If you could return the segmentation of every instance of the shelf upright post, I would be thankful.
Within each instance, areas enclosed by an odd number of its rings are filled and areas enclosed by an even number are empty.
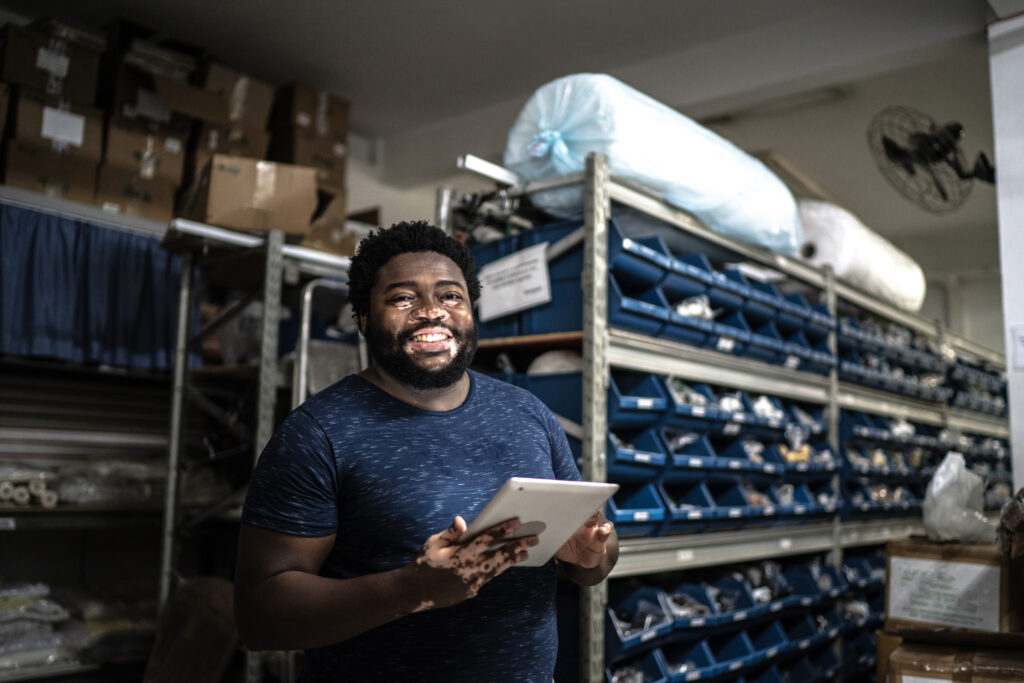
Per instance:
[[[254,464],[273,433],[277,389],[279,385],[278,368],[278,328],[280,317],[283,265],[282,249],[283,245],[283,232],[276,230],[268,231],[266,240],[265,271],[263,286],[263,309],[260,352],[257,423],[253,457]]]
[[[837,458],[840,458],[839,410],[839,390],[838,365],[829,371],[829,381],[827,415],[829,444]],[[823,272],[825,303],[834,320],[838,321],[836,279],[832,266],[824,265]],[[835,566],[842,566],[841,511],[837,508],[833,520],[833,542],[828,561]],[[837,328],[834,327],[828,334],[828,345],[830,353],[838,360],[838,351]],[[834,492],[840,493],[841,481],[840,473],[835,473],[831,479]]]
[[[175,350],[173,372],[166,489],[165,493],[158,604],[161,613],[170,595],[175,559],[175,530],[177,523],[178,480],[180,457],[182,429],[186,388],[186,375],[190,334],[192,289],[194,264],[192,252],[185,252],[181,258]]]
[[[585,229],[584,234],[584,267],[581,275],[583,292],[583,404],[582,408],[584,435],[583,442],[583,477],[588,480],[602,482],[607,478],[605,445],[606,423],[606,395],[608,379],[607,348],[608,344],[607,313],[608,262],[607,255],[607,222],[610,204],[607,186],[609,175],[607,159],[602,154],[592,153],[587,157],[584,184]],[[580,621],[581,680],[590,683],[604,681],[604,613],[607,602],[607,581],[594,586],[581,588]]]

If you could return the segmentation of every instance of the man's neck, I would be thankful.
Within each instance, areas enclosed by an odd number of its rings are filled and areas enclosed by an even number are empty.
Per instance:
[[[376,364],[372,364],[358,374],[363,378],[397,399],[420,409],[432,411],[446,411],[459,407],[467,398],[470,386],[470,379],[467,373],[463,373],[462,377],[451,385],[437,389],[418,389],[402,383],[387,373]]]

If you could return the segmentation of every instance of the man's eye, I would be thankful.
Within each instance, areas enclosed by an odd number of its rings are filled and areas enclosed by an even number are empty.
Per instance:
[[[446,302],[461,302],[463,299],[462,295],[458,293],[452,292],[453,293],[448,293],[442,296],[442,300]]]
[[[414,297],[407,295],[400,295],[391,298],[390,302],[394,304],[399,304],[408,303],[412,301]]]

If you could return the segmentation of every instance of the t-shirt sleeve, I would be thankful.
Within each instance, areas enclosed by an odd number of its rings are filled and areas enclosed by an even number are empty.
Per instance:
[[[242,513],[241,522],[287,534],[314,537],[330,535],[337,530],[337,494],[339,485],[332,447],[319,423],[305,411],[299,409],[290,414],[265,447],[253,471]]]

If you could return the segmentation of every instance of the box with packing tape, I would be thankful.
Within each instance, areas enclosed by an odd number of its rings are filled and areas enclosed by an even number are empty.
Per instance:
[[[294,129],[279,129],[274,131],[271,144],[270,159],[281,162],[313,167],[317,169],[317,182],[320,187],[333,193],[343,191],[345,186],[347,147],[343,141],[307,135]]]
[[[1024,681],[1024,653],[1019,650],[1000,650],[965,648],[937,645],[909,644],[905,642],[893,651],[888,661],[888,682],[893,683],[939,683],[952,680],[957,683],[1002,683],[1012,681],[1017,682]]]
[[[41,193],[53,197],[86,203],[92,203],[95,187],[97,165],[95,161],[60,155],[48,150],[36,148],[11,139],[5,146],[5,181],[7,185]]]
[[[128,170],[144,179],[162,179],[176,186],[181,184],[185,155],[185,139],[181,134],[170,132],[152,132],[142,129],[131,128],[111,123],[108,130],[105,158],[106,164]]]
[[[91,106],[60,100],[26,87],[17,89],[16,103],[12,108],[12,137],[25,145],[67,156],[99,162],[102,157],[103,127],[103,112]]]
[[[205,67],[204,87],[207,91],[218,93],[226,100],[228,109],[228,119],[230,123],[243,129],[266,130],[275,95],[275,87],[217,62],[210,62]]]
[[[106,164],[99,169],[95,200],[96,205],[108,212],[140,217],[162,222],[170,221],[174,214],[175,197],[177,188],[174,183],[160,178],[144,178],[132,170]]]
[[[100,60],[100,52],[88,46],[34,30],[7,23],[0,32],[0,79],[8,83],[28,86],[52,96],[88,105],[95,104]]]
[[[220,126],[204,123],[200,128],[196,136],[192,159],[189,165],[190,172],[189,176],[190,180],[195,178],[215,154],[221,154],[256,159],[267,159],[267,152],[270,136],[266,131],[233,125],[229,126]]]
[[[215,154],[192,187],[183,209],[184,215],[195,220],[223,227],[249,231],[280,230],[291,235],[305,235],[309,230],[310,222],[317,205],[316,172],[314,168],[297,166],[225,155]]]
[[[1021,561],[1012,561],[1003,557],[995,544],[969,544],[932,542],[924,539],[908,539],[887,543],[888,578],[887,582],[885,631],[900,633],[913,629],[982,631],[987,632],[1016,632],[1022,630],[1024,609],[1021,600],[1024,589],[1024,574]]]
[[[342,141],[347,138],[349,113],[349,103],[342,98],[306,85],[292,83],[278,89],[272,117],[272,128],[279,130],[295,128],[308,135]]]

